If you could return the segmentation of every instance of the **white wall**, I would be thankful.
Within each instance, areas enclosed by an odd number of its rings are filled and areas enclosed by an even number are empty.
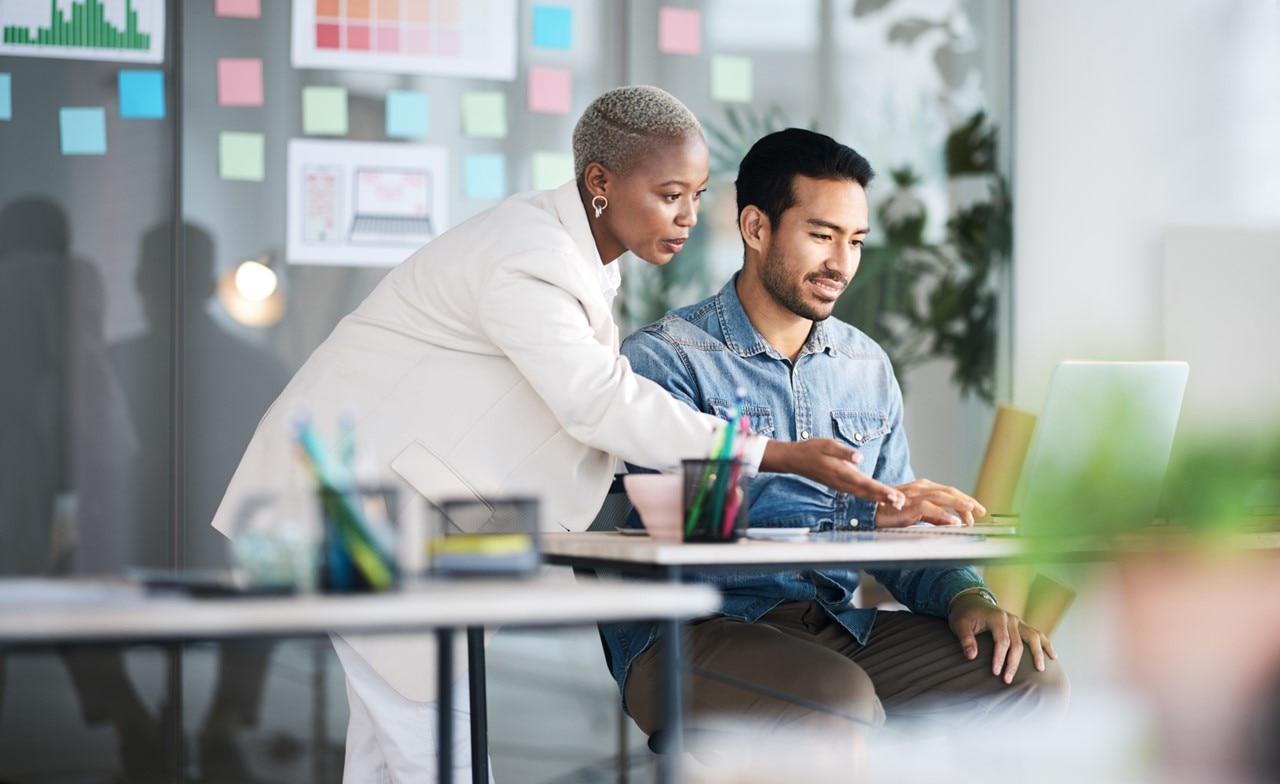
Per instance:
[[[1017,5],[1015,121],[1015,266],[1014,403],[1037,411],[1042,405],[1052,367],[1062,358],[1143,359],[1161,357],[1163,328],[1161,271],[1165,227],[1172,225],[1280,227],[1280,3],[1270,0],[1025,0]],[[1231,302],[1209,301],[1204,311],[1231,307]]]

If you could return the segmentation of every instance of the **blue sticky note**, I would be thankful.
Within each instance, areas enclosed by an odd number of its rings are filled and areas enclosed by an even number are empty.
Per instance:
[[[537,48],[568,50],[572,48],[572,9],[568,7],[543,5],[536,5],[533,10],[533,45]]]
[[[106,153],[105,109],[98,107],[69,107],[60,109],[60,125],[61,151],[63,155],[102,155]]]
[[[463,162],[464,174],[464,196],[469,199],[500,199],[506,197],[506,162],[505,155],[498,153],[480,153],[466,155]]]
[[[425,138],[429,132],[429,97],[425,93],[410,91],[388,91],[386,101],[386,135],[390,137],[413,138]]]
[[[0,73],[0,120],[12,120],[11,84],[11,75],[8,73]]]
[[[164,73],[160,70],[121,70],[118,75],[119,113],[121,118],[162,119],[165,115]]]

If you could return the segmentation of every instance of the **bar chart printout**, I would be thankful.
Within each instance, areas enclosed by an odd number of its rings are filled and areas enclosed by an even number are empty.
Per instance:
[[[0,4],[0,55],[51,58],[160,63],[164,55],[165,13],[164,0],[3,0]]]

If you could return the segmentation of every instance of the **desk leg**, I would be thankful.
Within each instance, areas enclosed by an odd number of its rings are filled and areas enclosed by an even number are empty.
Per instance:
[[[452,768],[453,736],[453,710],[452,683],[453,677],[453,629],[441,628],[436,631],[438,647],[438,716],[437,781],[441,784],[453,784]]]
[[[664,693],[663,748],[658,761],[658,780],[660,784],[678,784],[681,780],[680,772],[683,748],[682,691],[682,665],[681,620],[677,618],[662,622],[662,632],[668,641],[663,653]],[[680,581],[680,567],[671,567],[666,570],[666,580],[674,584]]]
[[[470,735],[472,778],[473,784],[488,784],[487,725],[487,704],[484,633],[483,627],[469,627],[467,630],[470,697]]]

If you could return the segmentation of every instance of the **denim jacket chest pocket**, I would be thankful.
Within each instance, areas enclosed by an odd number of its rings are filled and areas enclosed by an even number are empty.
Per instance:
[[[891,428],[886,415],[861,412],[833,411],[832,416],[834,433],[839,440],[858,450],[863,456],[863,468],[869,473],[874,469],[884,438],[890,433]]]
[[[770,407],[743,402],[742,411],[743,415],[749,418],[750,431],[755,434],[772,438],[774,431],[774,425]],[[735,408],[733,403],[722,399],[714,398],[707,398],[706,404],[708,412],[726,421],[731,421],[733,417]]]

